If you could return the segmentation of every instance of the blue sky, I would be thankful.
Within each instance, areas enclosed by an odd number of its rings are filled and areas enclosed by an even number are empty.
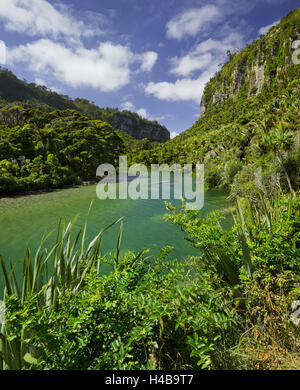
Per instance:
[[[199,105],[204,86],[226,59],[226,50],[243,49],[246,43],[250,43],[289,12],[299,6],[299,0],[213,0],[66,0],[56,1],[44,0],[0,0],[0,48],[6,46],[6,66],[22,79],[40,84],[74,98],[79,97],[86,98],[102,107],[116,107],[137,112],[141,115],[165,125],[173,135],[189,128],[199,116]],[[4,51],[0,49],[0,62],[4,62]]]

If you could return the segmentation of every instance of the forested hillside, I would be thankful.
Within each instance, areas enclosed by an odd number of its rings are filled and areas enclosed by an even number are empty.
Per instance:
[[[69,96],[59,94],[51,90],[46,87],[20,80],[9,70],[0,68],[0,104],[15,103],[21,102],[42,108],[49,111],[71,109],[80,111],[90,119],[95,120],[101,120],[109,123],[115,130],[125,132],[135,138],[140,140],[145,138],[155,142],[164,142],[170,139],[170,135],[166,127],[159,124],[155,121],[150,121],[141,117],[137,114],[126,110],[120,111],[116,108],[100,108],[94,103],[86,99],[79,98],[72,100]]]
[[[0,73],[0,195],[14,194],[81,183],[84,180],[95,180],[96,168],[100,163],[116,163],[120,154],[128,154],[130,149],[139,150],[152,148],[158,143],[168,140],[170,136],[168,130],[156,122],[149,121],[132,112],[108,108],[101,108],[85,99],[79,99],[72,100],[67,96],[61,95],[46,88],[20,80],[8,70],[2,69]]]
[[[15,76],[12,72],[7,69],[0,69],[0,98],[5,102],[29,102],[41,105],[45,105],[50,107],[53,109],[77,109],[74,103],[66,96],[61,95],[55,92],[48,89],[44,86],[40,86],[33,83],[28,83],[24,80],[22,81]]]
[[[48,188],[55,188],[65,185],[77,184],[84,180],[95,179],[97,166],[102,163],[117,163],[119,155],[125,152],[125,146],[123,141],[108,123],[97,120],[91,120],[76,110],[58,110],[50,112],[41,108],[35,108],[25,103],[17,106],[9,105],[2,106],[0,110],[0,194],[2,195]]]
[[[300,34],[300,10],[298,9],[285,17],[265,35],[238,53],[229,55],[230,59],[205,87],[201,105],[202,114],[192,127],[178,136],[153,150],[135,152],[132,156],[132,161],[148,163],[204,163],[206,183],[209,188],[224,188],[231,191],[233,197],[244,194],[255,197],[258,189],[267,194],[280,187],[291,191],[299,187],[300,136],[299,131],[300,75],[300,66],[292,62],[292,43]]]
[[[151,121],[141,117],[136,113],[126,110],[120,111],[116,108],[101,108],[85,99],[80,99],[78,98],[74,100],[77,109],[92,119],[99,119],[109,123],[112,127],[118,131],[125,132],[136,139],[140,140],[143,139],[147,139],[153,142],[164,142],[170,139],[170,134],[166,127],[161,125],[156,121]]]

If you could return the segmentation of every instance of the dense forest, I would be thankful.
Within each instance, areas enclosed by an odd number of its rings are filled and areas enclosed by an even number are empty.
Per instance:
[[[201,105],[202,115],[192,127],[174,139],[158,145],[147,140],[137,141],[129,150],[131,161],[148,163],[204,163],[207,188],[225,188],[231,201],[229,209],[203,215],[197,211],[166,203],[166,221],[184,231],[187,239],[199,253],[182,263],[172,258],[172,247],[162,248],[160,254],[150,261],[147,250],[120,256],[123,223],[121,219],[102,229],[90,243],[85,242],[86,225],[74,235],[75,219],[69,223],[59,223],[56,244],[48,249],[43,241],[35,255],[27,248],[23,262],[23,277],[21,283],[17,283],[13,266],[9,266],[0,255],[0,260],[6,283],[5,293],[6,323],[2,325],[0,347],[0,368],[13,369],[300,369],[300,330],[295,303],[300,297],[300,219],[299,176],[300,146],[299,119],[300,67],[291,60],[293,54],[291,42],[299,36],[300,9],[288,14],[279,24],[239,53],[230,53],[228,61],[206,86]],[[49,181],[77,174],[81,179],[93,173],[92,153],[105,153],[105,159],[114,160],[121,149],[131,145],[106,123],[69,109],[61,111],[43,112],[25,104],[17,107],[6,104],[1,111],[1,158],[2,180],[11,180],[17,185],[25,178],[33,181],[44,176]],[[114,225],[121,225],[115,252],[108,256],[102,254],[103,232]],[[22,152],[31,161],[24,165],[9,161],[6,156],[18,155]],[[112,268],[109,275],[101,274],[104,262]],[[230,216],[232,227],[224,229],[222,221]],[[91,146],[95,139],[101,139],[101,146],[94,145],[95,151]]]
[[[97,120],[89,120],[86,116],[75,110],[58,110],[50,112],[36,108],[25,103],[17,106],[9,105],[3,106],[0,110],[0,191],[2,195],[48,188],[55,188],[65,185],[78,184],[85,180],[95,180],[95,173],[98,165],[105,162],[114,164],[125,150],[125,145],[121,138],[108,123]]]
[[[60,95],[43,87],[20,80],[10,72],[6,70],[0,70],[1,99],[0,104],[0,196],[52,188],[57,188],[68,185],[80,184],[82,181],[95,180],[97,166],[103,163],[116,163],[119,156],[128,153],[130,149],[139,150],[144,150],[169,139],[169,133],[167,129],[156,122],[152,122],[140,117],[136,113],[109,108],[101,108],[85,99],[79,99],[72,100],[66,96]]]

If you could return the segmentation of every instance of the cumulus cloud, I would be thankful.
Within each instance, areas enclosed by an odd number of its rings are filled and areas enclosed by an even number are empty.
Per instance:
[[[146,53],[142,54],[134,54],[129,47],[109,42],[104,42],[94,49],[87,49],[81,45],[72,48],[64,46],[62,43],[54,42],[48,39],[42,39],[20,46],[9,51],[8,56],[10,63],[21,62],[26,63],[31,71],[39,75],[44,74],[50,75],[63,83],[75,87],[86,86],[98,89],[102,91],[114,91],[119,89],[129,83],[132,71],[131,67],[135,62],[143,69],[145,69],[145,58],[148,58]],[[146,64],[150,65],[148,59]]]
[[[147,71],[147,72],[151,71],[156,62],[158,58],[158,54],[156,52],[150,51],[141,55],[141,63],[142,61],[141,71]]]
[[[193,101],[199,104],[205,85],[218,69],[218,67],[226,58],[226,52],[229,50],[234,50],[244,45],[243,35],[238,32],[238,27],[232,28],[227,23],[223,23],[214,34],[215,39],[210,38],[203,41],[195,46],[185,54],[181,56],[177,56],[170,59],[170,68],[169,73],[177,77],[176,81],[172,81],[151,82],[144,86],[145,93],[157,97],[158,99],[170,101]],[[195,36],[201,34],[204,36],[229,15],[239,6],[239,1],[234,1],[232,7],[228,7],[228,0],[217,0],[214,5],[209,4],[196,8],[191,8],[177,15],[168,22],[166,26],[166,31],[167,37],[180,40],[186,37]]]
[[[5,65],[6,63],[6,46],[4,42],[0,40],[0,65]]]
[[[219,64],[223,62],[226,56],[226,50],[233,49],[243,44],[243,36],[231,30],[227,36],[222,39],[218,40],[210,38],[198,44],[188,53],[181,57],[175,57],[171,59],[171,66],[170,73],[180,77],[175,82],[169,82],[165,81],[156,83],[152,82],[148,83],[145,87],[145,92],[162,100],[175,101],[186,101],[191,100],[197,103],[200,102],[205,85],[218,69]],[[196,71],[201,74],[198,77],[190,78]]]
[[[170,138],[172,139],[179,135],[178,133],[173,131],[173,132],[170,133]]]
[[[120,106],[122,110],[126,110],[130,111],[135,112],[140,116],[146,119],[153,121],[157,121],[165,119],[165,116],[158,117],[154,117],[149,114],[146,108],[141,108],[137,109],[133,103],[134,102],[128,101],[124,101]]]
[[[174,82],[165,82],[167,81],[157,83],[151,82],[146,85],[145,90],[146,94],[155,96],[157,98],[162,100],[175,101],[185,101],[192,100],[199,104],[200,100],[200,96],[202,95],[207,78],[202,75],[197,79],[193,79],[187,78],[179,79]]]
[[[272,27],[278,24],[279,22],[280,24],[280,20],[278,20],[274,22],[273,23],[266,26],[261,27],[258,32],[259,35],[264,34],[266,34],[269,30]]]
[[[186,36],[194,36],[211,24],[219,21],[223,19],[223,15],[221,11],[217,6],[213,5],[206,5],[200,8],[193,8],[189,9],[184,12],[179,14],[169,21],[166,26],[166,33],[168,38],[173,38],[179,40]]]
[[[200,70],[205,68],[211,63],[212,59],[212,55],[209,53],[201,54],[197,54],[196,52],[192,52],[180,58],[176,57],[171,59],[172,66],[170,72],[170,73],[174,74],[178,76],[188,76],[195,72],[196,70]]]
[[[114,91],[128,84],[133,73],[150,72],[156,62],[158,57],[157,53],[150,51],[143,53],[133,53],[128,45],[124,45],[108,42],[103,42],[94,47],[88,49],[84,46],[83,38],[103,33],[100,27],[107,27],[115,15],[113,11],[107,11],[107,17],[98,12],[88,11],[83,12],[80,20],[74,17],[70,6],[63,3],[50,4],[48,0],[16,0],[4,1],[0,0],[0,20],[6,30],[13,31],[39,37],[39,39],[7,51],[7,57],[10,64],[17,63],[25,63],[36,77],[48,79],[53,78],[67,85],[74,87],[84,86],[98,89],[102,91]]]
[[[49,73],[62,82],[73,87],[88,86],[99,89],[103,91],[113,91],[127,84],[130,78],[130,72],[129,65],[132,58],[132,54],[128,48],[120,45],[114,45],[110,43],[103,43],[96,49],[87,49],[80,47],[74,50],[70,49],[59,43],[53,42],[47,39],[42,39],[26,45],[22,45],[14,49],[9,52],[9,60],[13,62],[26,62],[29,66],[30,70],[38,74],[41,72]]]
[[[144,108],[136,109],[135,105],[130,101],[126,101],[121,104],[121,108],[122,110],[126,110],[130,111],[135,112],[140,116],[144,118],[149,119],[149,116],[147,110]]]
[[[134,104],[130,101],[126,101],[121,104],[121,109],[124,110],[132,111],[136,109],[135,108]]]
[[[171,68],[170,73],[174,74],[178,76],[188,76],[195,72],[195,71],[204,70],[212,64],[210,63],[217,61],[222,61],[227,50],[232,50],[236,48],[242,44],[243,40],[242,36],[239,33],[232,32],[222,40],[209,39],[204,41],[197,45],[187,54],[181,57],[173,57],[171,60]]]
[[[81,21],[76,20],[68,11],[67,7],[56,8],[46,0],[10,0],[8,1],[0,1],[0,18],[4,23],[5,30],[15,31],[33,36],[50,36],[57,37],[61,35],[71,37],[90,36],[100,32],[98,28],[93,29],[86,25]]]
[[[62,91],[58,88],[54,86],[50,85],[47,84],[49,83],[44,80],[39,78],[36,78],[35,80],[35,84],[39,86],[46,86],[47,88],[48,89],[54,92],[58,93],[62,93]]]
[[[138,115],[142,117],[148,119],[146,118],[150,118],[149,117],[147,110],[144,108],[140,108],[142,109],[139,109],[136,111]]]

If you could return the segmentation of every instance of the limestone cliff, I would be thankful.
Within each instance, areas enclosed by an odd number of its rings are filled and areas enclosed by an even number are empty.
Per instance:
[[[292,45],[295,40],[299,40],[300,34],[300,27],[293,26],[300,26],[300,11],[299,9],[287,15],[278,25],[271,28],[266,35],[262,35],[250,45],[240,52],[235,54],[231,54],[228,62],[215,75],[206,86],[203,95],[200,106],[200,112],[202,116],[211,106],[215,106],[223,102],[229,98],[233,98],[242,93],[246,98],[260,93],[265,86],[270,86],[274,81],[279,83],[285,69],[292,64],[292,59],[293,49]]]
[[[164,142],[170,139],[170,134],[168,130],[163,126],[159,124],[155,121],[149,121],[131,112],[127,111],[123,111],[121,112],[117,111],[107,120],[112,126],[115,130],[121,130],[126,132],[137,139],[141,139],[146,138],[152,141],[159,142]]]
[[[170,134],[166,127],[161,125],[156,121],[151,121],[144,118],[133,112],[125,110],[119,112],[118,108],[101,108],[85,99],[76,98],[74,102],[79,110],[92,119],[99,119],[108,123],[117,131],[120,130],[125,132],[139,140],[145,138],[155,142],[164,142],[170,140]]]

